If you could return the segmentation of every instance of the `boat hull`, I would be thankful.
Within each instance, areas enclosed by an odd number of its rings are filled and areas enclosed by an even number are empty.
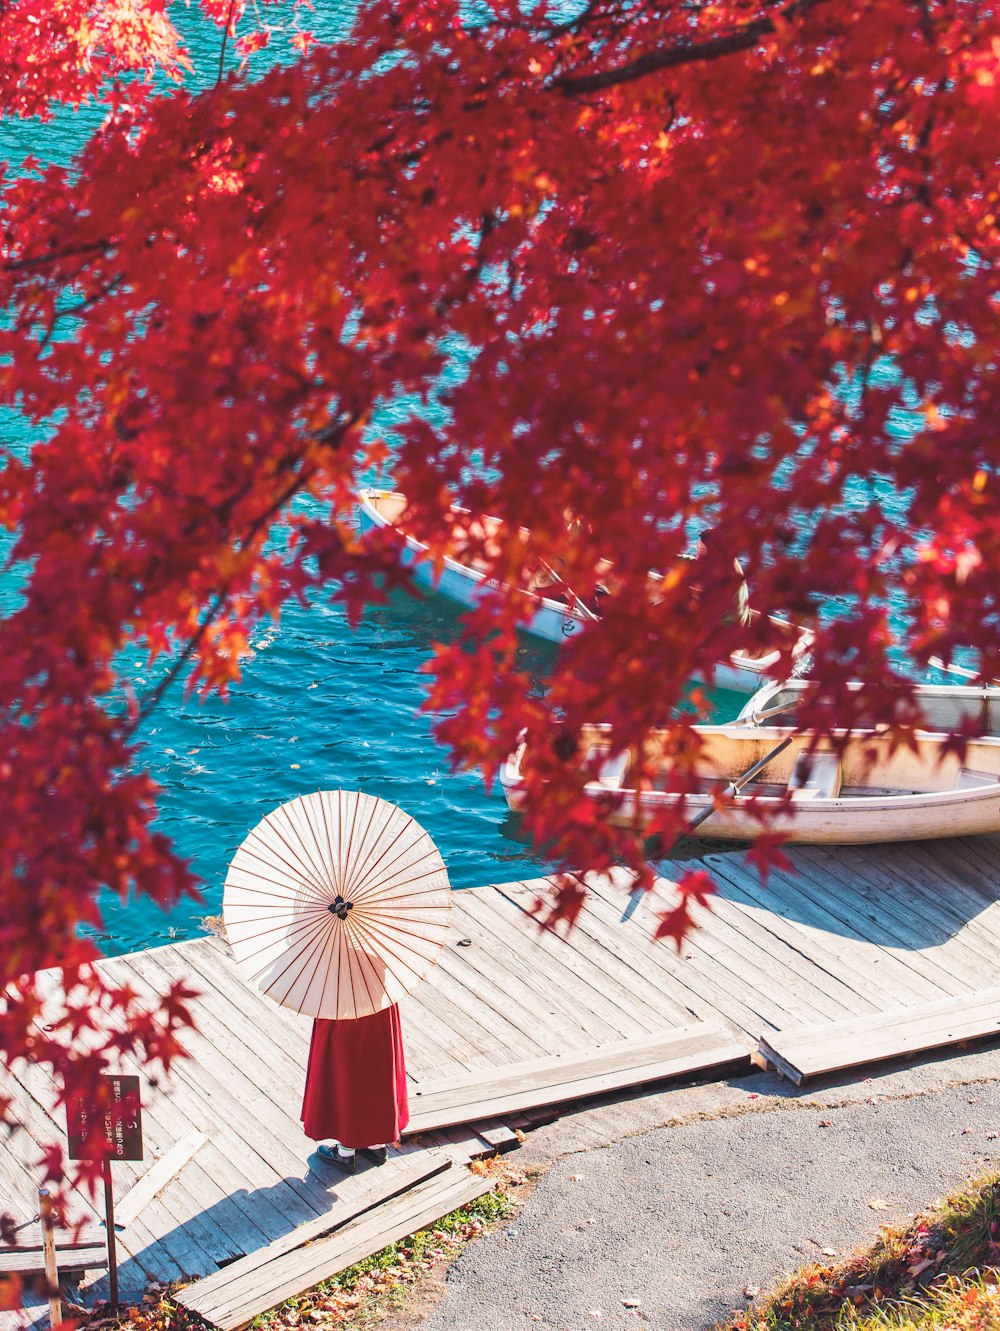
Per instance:
[[[1000,832],[1000,783],[978,791],[973,799],[954,791],[926,796],[846,797],[828,801],[816,800],[779,814],[780,800],[757,797],[755,814],[749,812],[750,799],[736,797],[732,806],[712,813],[697,829],[698,838],[752,842],[764,831],[785,836],[789,842],[801,844],[871,844],[968,836]],[[666,807],[680,808],[681,797],[669,794],[624,792],[622,801],[608,819],[612,825],[633,827],[637,809],[641,825],[647,825]],[[711,803],[707,797],[692,795],[683,802],[683,813],[689,823]],[[517,812],[524,808],[524,795],[517,785],[503,786],[509,808]],[[593,798],[607,803],[609,792],[597,786],[586,791]],[[759,815],[769,815],[766,824]]]
[[[808,733],[731,725],[693,727],[703,741],[698,777],[702,790],[685,794],[670,790],[636,789],[630,783],[631,754],[611,756],[606,727],[587,727],[583,751],[589,775],[604,754],[609,754],[583,793],[602,806],[611,825],[646,827],[661,814],[680,813],[688,825],[710,809],[714,810],[696,826],[698,838],[751,842],[765,832],[779,834],[791,842],[809,844],[870,844],[1000,833],[1000,738],[989,736],[970,741],[961,760],[944,736],[915,731],[911,746],[897,745],[868,731],[854,736],[839,750],[811,751]],[[516,811],[526,807],[521,765],[526,757],[524,744],[503,765],[498,779],[510,807]],[[723,796],[728,784],[756,766],[758,780],[745,786],[746,793]],[[668,772],[654,761],[653,771],[661,770],[664,785]]]
[[[497,581],[470,567],[448,557],[438,563],[431,559],[425,546],[397,528],[404,543],[401,562],[411,570],[416,585],[470,608],[479,603],[488,592],[500,586]],[[562,601],[522,592],[535,605],[531,617],[523,626],[523,632],[554,643],[563,642],[579,634],[588,619],[583,613]],[[711,682],[715,687],[752,694],[771,677],[770,671],[778,666],[781,654],[777,650],[765,656],[752,659],[737,652],[714,666]],[[359,495],[359,523],[362,533],[391,525],[378,511],[376,504],[379,497],[390,492],[362,491]],[[794,659],[801,659],[809,650],[812,636],[802,632]],[[772,619],[778,631],[789,632],[789,627],[785,621]]]

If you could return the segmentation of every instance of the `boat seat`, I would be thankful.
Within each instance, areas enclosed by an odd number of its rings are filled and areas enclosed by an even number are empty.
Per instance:
[[[605,760],[599,770],[594,783],[609,789],[620,789],[622,785],[628,765],[630,756],[628,752],[623,752]],[[594,751],[590,750],[585,758],[587,762],[594,756]]]
[[[842,782],[842,769],[839,756],[831,751],[822,750],[809,754],[803,752],[798,755],[788,782],[788,790],[795,801],[814,799],[836,799],[840,794]]]
[[[964,767],[959,770],[954,789],[957,791],[993,785],[997,784],[1000,779],[997,775],[978,771]]]

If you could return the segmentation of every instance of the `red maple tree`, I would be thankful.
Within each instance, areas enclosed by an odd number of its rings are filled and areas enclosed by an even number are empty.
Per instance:
[[[440,557],[455,542],[449,502],[504,520],[500,541],[479,550],[499,585],[467,619],[467,639],[436,651],[428,699],[456,762],[493,775],[524,729],[534,744],[526,825],[568,866],[630,865],[648,880],[643,830],[609,826],[586,799],[574,755],[583,722],[609,721],[618,747],[639,744],[650,726],[674,725],[679,763],[691,761],[690,721],[670,721],[690,679],[744,640],[727,612],[726,567],[740,554],[758,607],[816,627],[816,700],[803,723],[859,719],[843,680],[868,680],[865,719],[889,720],[900,703],[899,640],[917,666],[967,647],[989,675],[1000,653],[997,316],[1000,11],[990,0],[761,0],[561,7],[374,0],[359,7],[349,41],[320,43],[291,10],[263,10],[296,48],[285,63],[257,68],[271,29],[240,4],[204,3],[246,66],[197,94],[184,87],[185,57],[165,0],[69,0],[45,13],[27,0],[0,5],[0,106],[6,115],[44,114],[56,103],[103,98],[107,118],[70,168],[29,163],[2,180],[0,399],[36,425],[37,445],[0,461],[0,509],[23,594],[0,628],[0,862],[4,881],[2,1049],[51,1062],[73,1083],[86,1075],[76,1034],[90,1028],[91,1072],[119,1046],[169,1059],[187,1016],[182,992],[158,1012],[105,989],[77,926],[97,922],[96,890],[142,891],[165,907],[193,887],[187,868],[153,829],[157,790],[137,765],[136,725],[163,693],[128,700],[115,660],[133,642],[206,690],[226,690],[254,623],[321,589],[354,615],[404,575],[389,537],[360,541],[352,517],[358,478],[382,464],[409,500],[409,527]],[[600,615],[562,648],[542,698],[515,659],[531,576],[551,565],[584,604],[606,583]],[[22,977],[50,965],[67,966],[78,998],[53,1029],[41,1029],[38,984]],[[370,428],[377,405],[404,394],[440,405],[443,425],[415,412],[388,447]],[[702,596],[693,612],[686,551],[702,526],[721,534],[697,566]],[[686,927],[686,901],[709,891],[700,877],[686,885],[665,933]],[[668,841],[680,828],[674,814],[658,827]],[[665,570],[652,597],[648,570]]]

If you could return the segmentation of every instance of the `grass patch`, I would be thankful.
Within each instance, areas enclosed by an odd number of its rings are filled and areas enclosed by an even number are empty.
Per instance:
[[[718,1325],[715,1331],[946,1331],[1000,1331],[1000,1174],[991,1174],[974,1181],[905,1228],[886,1226],[876,1243],[838,1266],[809,1265],[741,1313]]]

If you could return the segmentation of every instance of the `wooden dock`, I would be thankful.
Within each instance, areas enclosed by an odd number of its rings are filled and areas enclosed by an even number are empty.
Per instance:
[[[475,1124],[408,1139],[377,1176],[380,1190],[417,1168],[419,1152],[444,1151],[458,1164],[513,1135],[504,1127],[511,1087],[524,1087],[527,1067],[543,1070],[564,1099],[670,1075],[669,1040],[699,1052],[678,1070],[687,1077],[722,1065],[748,1067],[761,1039],[779,1049],[782,1030],[842,1036],[853,1020],[872,1027],[995,987],[1000,933],[1000,836],[913,845],[790,849],[796,873],[772,872],[765,887],[737,853],[710,853],[706,864],[719,881],[719,894],[679,953],[671,943],[650,941],[657,914],[674,903],[672,882],[661,880],[654,894],[633,902],[625,879],[589,878],[590,896],[569,938],[540,933],[529,912],[546,879],[456,892],[451,939],[427,982],[402,1004],[412,1107],[444,1104],[455,1121],[456,1087],[479,1087]],[[199,1030],[184,1040],[190,1055],[161,1085],[143,1084],[143,1122],[148,1157],[138,1165],[116,1164],[122,1297],[136,1297],[150,1278],[166,1282],[210,1275],[344,1206],[355,1209],[374,1181],[371,1169],[345,1179],[316,1158],[298,1120],[310,1024],[249,989],[220,939],[206,937],[102,961],[109,978],[149,995],[180,978],[202,993],[194,1006]],[[53,1094],[42,1070],[20,1067],[5,1079],[27,1131],[13,1136],[0,1156],[0,1207],[25,1222],[36,1212],[38,1143],[63,1137],[64,1124],[49,1117]],[[634,1068],[623,1082],[617,1048],[634,1050]],[[98,1224],[92,1203],[80,1196],[76,1206]]]

